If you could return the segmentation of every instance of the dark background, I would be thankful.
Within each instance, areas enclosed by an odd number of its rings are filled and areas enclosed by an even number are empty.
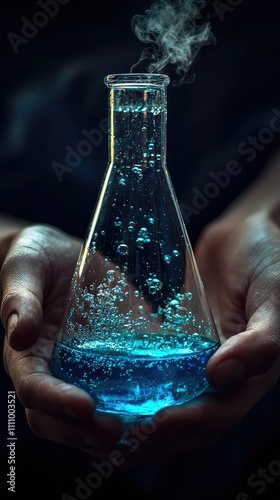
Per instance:
[[[107,136],[73,172],[64,174],[63,182],[59,182],[51,166],[54,160],[65,163],[65,146],[75,147],[82,138],[81,131],[99,127],[100,120],[107,116],[107,89],[102,81],[108,73],[129,72],[131,66],[137,62],[144,47],[132,33],[130,22],[134,14],[143,14],[151,3],[147,1],[91,2],[72,0],[66,5],[61,5],[59,13],[26,44],[19,45],[19,53],[15,54],[7,37],[8,32],[21,33],[23,15],[29,19],[40,9],[36,1],[22,2],[10,0],[1,6],[0,139],[0,211],[32,221],[49,223],[83,238],[107,164]],[[223,21],[215,13],[214,2],[210,2],[204,13],[210,16],[216,43],[203,48],[193,67],[194,81],[177,87],[170,84],[168,91],[168,166],[180,204],[192,205],[194,188],[202,192],[209,181],[209,171],[222,171],[229,160],[237,160],[243,171],[186,225],[193,245],[206,224],[221,214],[224,208],[257,177],[279,145],[278,135],[250,164],[238,151],[239,144],[268,125],[274,107],[280,109],[279,7],[277,2],[244,0],[231,11],[225,11]],[[165,471],[165,480],[172,476],[170,485],[160,491],[161,498],[178,498],[194,500],[235,500],[239,492],[247,491],[253,500],[259,496],[245,484],[248,476],[280,456],[279,421],[279,388],[276,388],[227,436],[213,449],[200,452],[189,452],[180,457],[178,466]],[[20,403],[17,399],[17,480],[16,497],[60,499],[64,491],[75,497],[75,477],[85,478],[91,470],[90,460],[80,452],[42,440],[29,432]],[[1,408],[1,453],[4,493],[6,499],[7,435],[7,390],[13,388],[2,367]],[[148,496],[116,474],[90,497],[104,498],[108,493],[119,494],[126,498],[142,498]],[[276,479],[259,498],[275,500],[279,498],[280,478]],[[149,481],[149,469],[142,472]],[[157,493],[152,493],[150,498],[157,498]]]
[[[132,65],[137,62],[145,45],[132,32],[130,24],[134,14],[143,14],[152,3],[148,1],[90,2],[73,0],[61,6],[58,14],[49,20],[27,44],[20,44],[16,55],[7,37],[10,32],[21,34],[23,15],[30,20],[39,9],[37,2],[16,2],[12,0],[1,8],[1,58],[0,91],[1,109],[0,128],[1,134],[0,165],[1,173],[0,210],[30,220],[51,223],[81,237],[85,232],[107,164],[107,136],[73,172],[64,174],[63,182],[59,182],[51,166],[53,161],[65,163],[66,145],[74,148],[83,137],[80,131],[99,127],[100,120],[107,116],[107,89],[103,82],[104,76],[114,72],[129,72]],[[180,204],[192,206],[195,189],[202,192],[210,179],[209,172],[224,170],[227,162],[234,159],[242,165],[242,174],[235,178],[199,213],[185,221],[193,245],[206,224],[221,213],[224,208],[258,173],[280,143],[277,135],[250,164],[238,151],[239,144],[268,125],[274,107],[279,104],[279,5],[271,0],[267,2],[243,0],[235,7],[230,7],[218,15],[215,11],[216,1],[209,2],[203,14],[209,16],[216,43],[203,47],[192,68],[190,77],[195,74],[193,83],[175,87],[171,84],[168,90],[168,166]]]

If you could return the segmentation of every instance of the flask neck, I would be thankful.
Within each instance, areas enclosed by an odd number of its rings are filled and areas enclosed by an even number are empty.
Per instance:
[[[122,83],[114,82],[109,85],[109,163],[130,168],[151,168],[159,166],[166,159],[166,132],[167,110],[166,81],[160,84],[148,81],[147,76],[143,82],[139,81],[134,82],[132,81]]]

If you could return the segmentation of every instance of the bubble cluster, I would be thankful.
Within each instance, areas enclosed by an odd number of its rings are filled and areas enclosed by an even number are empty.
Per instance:
[[[141,182],[142,178],[143,178],[143,174],[142,165],[135,165],[132,169],[133,174],[136,176],[137,182]]]
[[[162,289],[163,283],[156,277],[148,277],[146,280],[146,284],[148,288],[149,293],[152,295],[156,294],[158,292]]]
[[[151,242],[151,240],[148,229],[144,227],[142,227],[138,232],[136,243],[138,248],[143,249],[145,245]]]

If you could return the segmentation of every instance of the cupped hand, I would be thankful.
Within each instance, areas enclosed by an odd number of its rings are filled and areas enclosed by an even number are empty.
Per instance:
[[[73,385],[67,384],[53,377],[49,368],[54,342],[65,307],[65,302],[81,244],[79,241],[49,226],[31,226],[14,235],[1,269],[1,292],[2,296],[1,315],[6,332],[3,355],[6,370],[13,382],[18,397],[25,409],[28,423],[32,431],[41,437],[85,450],[97,448],[96,455],[102,457],[107,449],[112,447],[123,431],[120,421],[114,418],[101,418],[96,414],[93,400],[85,391]]]
[[[280,373],[280,229],[276,220],[262,213],[238,221],[222,218],[213,223],[203,232],[195,250],[196,260],[217,325],[221,341],[221,346],[207,363],[207,377],[216,391],[199,397],[185,405],[166,409],[158,414],[152,424],[139,426],[138,430],[133,430],[128,438],[133,445],[138,432],[138,451],[152,454],[156,450],[164,456],[180,450],[195,449],[211,446],[242,420],[245,416],[278,382]],[[133,446],[126,456],[133,452]]]

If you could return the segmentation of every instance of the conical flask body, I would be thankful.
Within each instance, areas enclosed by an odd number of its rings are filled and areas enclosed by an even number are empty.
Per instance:
[[[70,290],[65,314],[54,349],[52,363],[53,372],[57,377],[82,387],[94,397],[98,410],[133,417],[152,415],[165,406],[181,404],[201,394],[209,385],[205,376],[206,363],[219,346],[219,339],[195,261],[190,243],[166,164],[166,123],[167,115],[166,92],[168,77],[164,75],[140,74],[108,75],[105,80],[109,90],[109,161],[99,196],[77,264]]]

